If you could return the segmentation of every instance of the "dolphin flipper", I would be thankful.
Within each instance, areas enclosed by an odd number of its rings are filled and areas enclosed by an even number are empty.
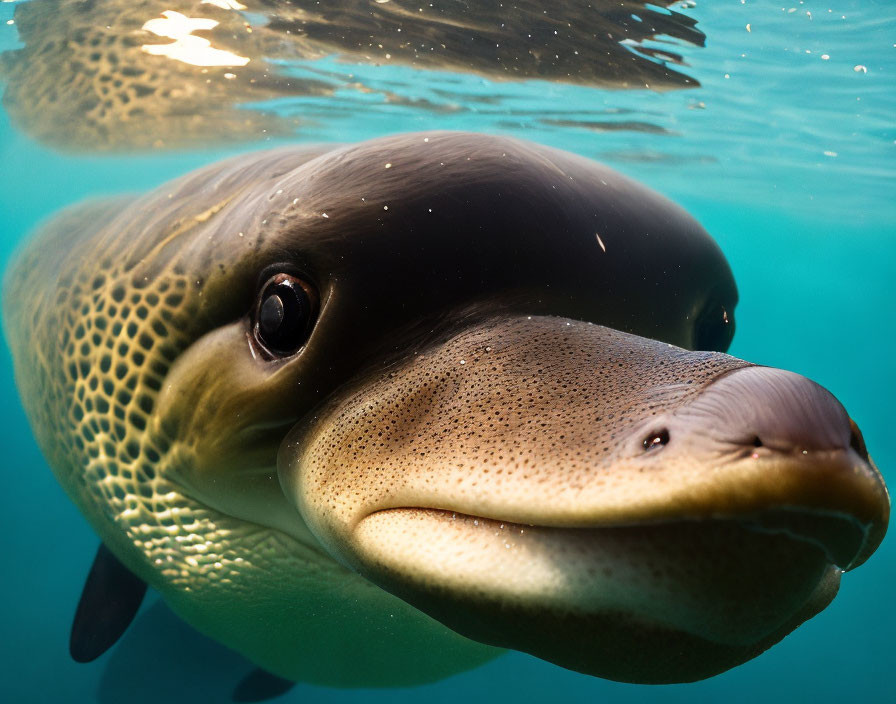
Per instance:
[[[242,703],[251,702],[259,702],[278,697],[284,694],[294,686],[295,682],[279,677],[258,667],[243,678],[234,690],[232,697],[233,701]]]
[[[100,544],[82,593],[75,615],[72,627],[69,647],[72,658],[78,662],[85,663],[94,660],[115,644],[133,620],[143,600],[147,586],[145,582],[135,575],[112,554],[104,544]]]

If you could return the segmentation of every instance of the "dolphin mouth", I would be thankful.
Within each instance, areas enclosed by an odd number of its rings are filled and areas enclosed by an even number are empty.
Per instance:
[[[528,530],[607,533],[614,531],[661,531],[670,526],[735,526],[742,535],[780,536],[798,544],[815,548],[827,563],[845,572],[860,565],[878,548],[888,523],[889,509],[886,491],[872,462],[860,457],[851,449],[782,453],[764,448],[743,449],[732,444],[731,449],[722,453],[709,485],[700,482],[669,487],[664,501],[658,495],[637,506],[609,502],[605,505],[583,502],[571,512],[568,505],[553,511],[548,500],[540,502],[536,496],[529,506],[505,505],[487,499],[474,501],[431,496],[419,505],[402,505],[401,500],[370,507],[347,528],[357,538],[371,522],[380,521],[384,515],[403,516],[409,523],[419,517],[439,515],[468,524],[473,530],[485,525],[514,526],[521,536]],[[600,496],[591,495],[590,499],[600,501]]]
[[[575,651],[603,640],[600,629],[627,622],[633,630],[616,641],[620,650],[640,648],[637,632],[660,632],[702,644],[686,648],[695,654],[708,644],[731,649],[749,658],[825,607],[835,595],[842,569],[837,566],[859,550],[866,534],[853,518],[780,508],[752,516],[698,518],[585,527],[554,527],[504,521],[442,509],[405,507],[374,511],[359,522],[352,535],[361,574],[464,635],[498,646],[525,650],[561,665],[594,673],[594,666]],[[570,643],[555,631],[560,623],[582,632]],[[823,532],[840,536],[834,548],[817,537]],[[599,675],[624,679],[612,670]]]
[[[668,680],[660,669],[650,670],[649,681],[679,681],[706,676],[697,660],[714,647],[729,649],[728,667],[756,655],[828,605],[836,593],[841,573],[858,565],[877,548],[885,521],[870,517],[864,507],[877,497],[876,483],[850,469],[855,462],[849,451],[823,452],[824,468],[810,455],[735,458],[726,464],[739,475],[745,466],[751,479],[730,490],[729,502],[694,503],[682,500],[677,513],[611,515],[588,520],[550,515],[519,517],[510,511],[461,510],[466,502],[437,506],[382,506],[369,511],[351,527],[349,563],[363,576],[462,634],[493,645],[523,650],[566,667],[614,679],[628,678],[624,661],[645,644],[627,631],[616,639],[620,660],[594,650],[603,630],[629,623],[634,633],[651,633],[696,658]],[[553,634],[561,624],[581,632],[573,646]],[[817,482],[832,473],[845,479],[841,482]],[[603,661],[617,663],[603,671]]]
[[[356,534],[365,521],[377,521],[386,516],[393,516],[410,521],[440,516],[440,521],[459,522],[472,530],[493,530],[495,535],[506,537],[505,549],[512,549],[517,536],[525,536],[527,531],[550,531],[602,535],[614,532],[635,531],[655,531],[659,534],[671,527],[689,525],[710,530],[716,525],[731,525],[747,533],[785,537],[797,543],[803,543],[820,551],[829,564],[844,572],[852,569],[868,540],[871,526],[843,512],[809,510],[799,506],[781,506],[761,511],[739,515],[718,515],[672,519],[639,520],[603,524],[559,525],[528,523],[471,514],[449,509],[422,507],[399,507],[377,510],[367,515],[356,525]]]

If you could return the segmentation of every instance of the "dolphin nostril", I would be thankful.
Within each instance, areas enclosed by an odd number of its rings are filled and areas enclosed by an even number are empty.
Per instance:
[[[643,440],[642,444],[645,450],[648,451],[660,448],[669,443],[669,431],[665,428],[652,432]]]
[[[758,436],[754,436],[752,442],[752,446],[756,448],[763,447],[763,443],[759,436],[757,435]]]

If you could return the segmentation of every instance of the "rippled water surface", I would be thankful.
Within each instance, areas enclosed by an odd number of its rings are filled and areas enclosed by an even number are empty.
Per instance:
[[[63,206],[96,195],[144,189],[222,156],[285,142],[355,141],[395,132],[443,128],[492,132],[531,139],[598,159],[662,192],[691,211],[718,240],[732,265],[741,295],[733,355],[800,372],[831,388],[861,425],[871,454],[891,484],[896,477],[893,426],[896,265],[896,12],[884,0],[640,2],[413,2],[409,0],[341,0],[329,3],[273,0],[3,0],[0,11],[0,79],[5,97],[0,119],[0,228],[3,266],[34,225]],[[67,653],[68,626],[98,540],[59,487],[32,439],[15,391],[8,351],[4,351],[2,378],[3,493],[0,497],[3,575],[0,591],[0,699],[18,702],[223,702],[251,665],[183,624],[152,595],[132,628],[111,652],[88,666],[72,663]],[[338,690],[298,684],[283,701],[579,701],[620,702],[891,701],[896,615],[891,594],[896,578],[896,551],[890,538],[866,566],[846,576],[834,604],[765,654],[723,675],[692,685],[638,687],[585,677],[518,653],[435,685],[390,691]]]

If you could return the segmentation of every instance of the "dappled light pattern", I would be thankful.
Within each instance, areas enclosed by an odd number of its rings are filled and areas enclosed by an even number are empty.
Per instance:
[[[187,343],[184,333],[197,305],[186,295],[189,285],[184,272],[168,271],[166,276],[143,282],[134,270],[133,241],[113,240],[117,227],[111,227],[101,257],[78,257],[89,227],[110,227],[116,213],[129,207],[127,201],[100,202],[76,206],[45,230],[45,241],[23,251],[23,275],[8,278],[6,294],[21,304],[3,311],[10,330],[34,330],[41,335],[32,375],[22,378],[23,388],[42,388],[47,402],[31,406],[31,416],[41,442],[58,466],[68,469],[73,491],[86,497],[90,514],[100,510],[121,526],[128,540],[139,543],[171,578],[181,579],[184,565],[176,563],[171,555],[182,552],[183,542],[193,543],[193,565],[208,547],[194,534],[201,523],[216,534],[216,528],[188,507],[184,498],[174,493],[161,468],[171,459],[171,437],[151,418],[156,398],[171,363]],[[60,271],[56,293],[40,295],[38,282],[49,270]],[[60,258],[74,255],[83,264],[79,267],[65,267]],[[14,333],[10,337],[14,350],[25,341]],[[152,536],[145,528],[150,521],[158,527]],[[143,285],[133,286],[136,277]]]
[[[331,89],[321,81],[271,76],[267,63],[260,59],[233,65],[194,66],[170,51],[179,40],[143,28],[152,19],[164,20],[161,13],[174,4],[193,16],[214,18],[215,27],[201,30],[208,40],[189,33],[195,42],[209,41],[216,51],[242,57],[267,54],[262,35],[247,32],[246,22],[236,12],[191,0],[173,3],[153,0],[142,2],[39,0],[17,6],[15,19],[24,48],[0,55],[0,77],[7,82],[3,103],[15,124],[29,135],[52,146],[68,150],[137,150],[205,146],[233,140],[292,133],[298,122],[267,111],[239,109],[241,103],[291,95],[327,95]]]
[[[451,95],[452,75],[477,76],[500,83],[538,80],[595,87],[660,90],[698,86],[685,72],[681,46],[702,46],[705,38],[691,17],[664,8],[675,3],[664,0],[648,5],[640,0],[579,0],[545,5],[528,0],[516,3],[511,14],[501,2],[420,4],[404,0],[344,0],[327,4],[305,0],[178,0],[32,0],[16,7],[15,22],[23,48],[0,54],[0,79],[6,83],[4,104],[15,124],[26,133],[57,148],[77,151],[166,149],[195,147],[305,133],[309,127],[371,110],[387,115],[444,114],[473,111],[476,101],[468,85]],[[606,130],[663,131],[640,121],[610,123]],[[402,72],[428,71],[424,81],[401,80]],[[495,103],[514,98],[512,89],[501,87]],[[431,94],[421,94],[419,83],[425,83]]]

